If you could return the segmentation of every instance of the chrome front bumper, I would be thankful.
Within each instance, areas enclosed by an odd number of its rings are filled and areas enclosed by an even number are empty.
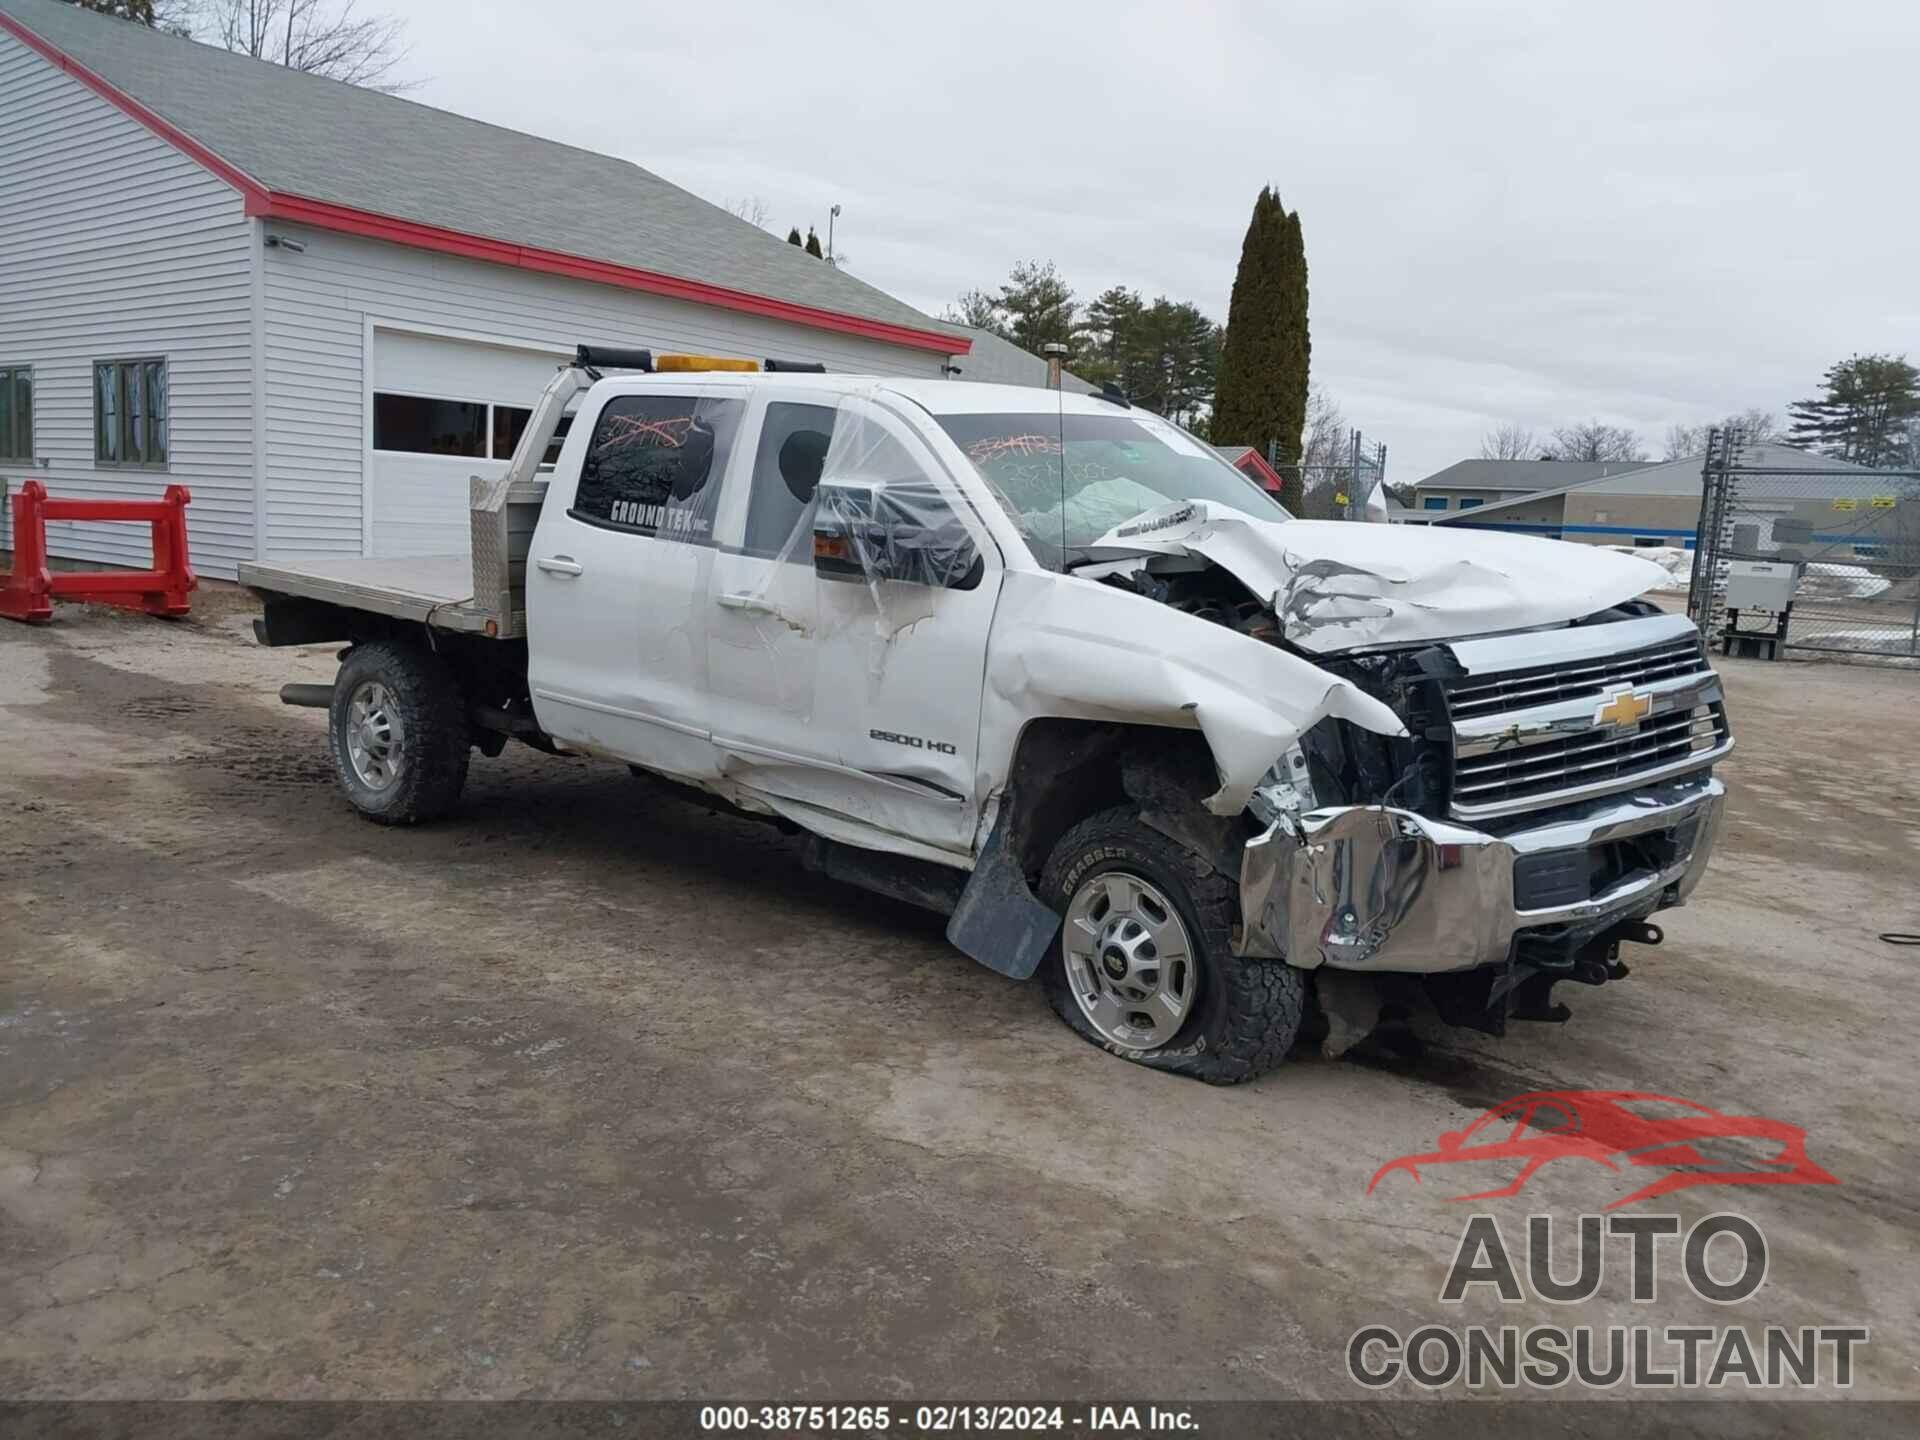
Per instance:
[[[1236,953],[1285,959],[1302,967],[1434,974],[1505,962],[1522,932],[1603,929],[1685,901],[1709,860],[1721,819],[1726,787],[1711,776],[1697,776],[1560,812],[1549,824],[1496,836],[1397,809],[1375,806],[1335,807],[1282,816],[1244,848],[1241,879],[1242,925]],[[1515,898],[1515,864],[1524,856],[1584,850],[1654,832],[1691,837],[1670,862],[1628,874],[1599,895],[1547,908],[1520,909]]]

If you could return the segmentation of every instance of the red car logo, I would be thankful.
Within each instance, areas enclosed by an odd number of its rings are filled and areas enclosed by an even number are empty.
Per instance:
[[[1519,1171],[1508,1184],[1491,1190],[1449,1197],[1454,1202],[1487,1200],[1515,1195],[1548,1162],[1569,1157],[1594,1161],[1618,1173],[1624,1165],[1666,1171],[1631,1194],[1606,1205],[1608,1210],[1700,1185],[1791,1184],[1838,1184],[1837,1178],[1805,1156],[1803,1128],[1759,1116],[1729,1116],[1676,1097],[1637,1092],[1589,1090],[1533,1093],[1520,1096],[1486,1112],[1465,1130],[1442,1134],[1436,1151],[1401,1156],[1380,1167],[1366,1187],[1369,1194],[1390,1172],[1405,1171],[1420,1183],[1422,1167],[1471,1162],[1519,1161]]]

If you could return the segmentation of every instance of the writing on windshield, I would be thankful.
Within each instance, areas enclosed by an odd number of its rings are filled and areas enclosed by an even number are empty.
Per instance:
[[[1046,564],[1060,562],[1060,549],[1081,550],[1125,521],[1173,502],[1201,500],[1265,519],[1289,518],[1268,492],[1184,432],[1152,416],[1027,413],[945,414],[936,417]]]

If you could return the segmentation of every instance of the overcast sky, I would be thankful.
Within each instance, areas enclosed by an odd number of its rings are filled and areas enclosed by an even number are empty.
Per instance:
[[[826,226],[829,205],[843,204],[836,237],[853,273],[934,314],[967,287],[993,287],[1019,259],[1053,259],[1082,298],[1115,283],[1191,301],[1221,320],[1255,193],[1270,182],[1303,218],[1311,277],[1313,372],[1357,426],[1388,443],[1390,477],[1407,481],[1477,452],[1483,431],[1507,419],[1541,428],[1592,416],[1639,429],[1656,455],[1665,427],[1811,394],[1824,367],[1856,350],[1920,351],[1920,191],[1913,136],[1920,109],[1920,6],[1908,0],[1835,0],[1822,4],[1513,0],[1436,3],[999,4],[649,3],[579,0],[564,6],[409,0],[413,99],[624,157],[717,202],[763,197],[772,228]]]

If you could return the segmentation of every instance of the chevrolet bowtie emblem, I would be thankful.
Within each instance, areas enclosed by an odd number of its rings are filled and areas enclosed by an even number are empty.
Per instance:
[[[1598,709],[1595,716],[1595,725],[1610,725],[1622,728],[1637,726],[1652,710],[1653,702],[1651,694],[1620,691]]]

